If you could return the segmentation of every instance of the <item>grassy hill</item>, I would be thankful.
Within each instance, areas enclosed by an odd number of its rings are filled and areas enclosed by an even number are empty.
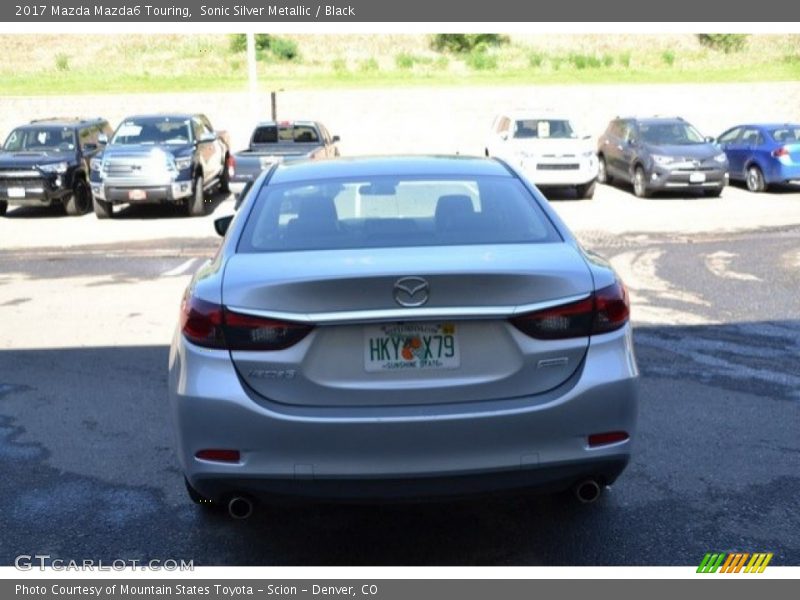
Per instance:
[[[636,35],[632,34],[511,35],[507,44],[465,54],[433,51],[428,35],[301,34],[280,36],[283,42],[277,50],[259,52],[259,84],[263,90],[345,87],[579,83],[735,82],[800,80],[800,35],[749,35],[742,50],[728,52],[703,45],[695,34]],[[5,58],[0,65],[0,95],[155,92],[247,89],[246,52],[235,48],[230,35],[139,35],[119,34],[97,35],[6,35],[0,35],[0,54]],[[296,56],[287,60],[285,48],[294,49]]]

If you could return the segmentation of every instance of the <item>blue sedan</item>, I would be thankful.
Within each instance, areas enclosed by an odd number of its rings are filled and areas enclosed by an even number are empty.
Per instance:
[[[717,141],[727,156],[730,167],[730,179],[744,181],[751,192],[764,192],[770,184],[800,183],[800,124],[782,124],[747,124],[734,127],[721,134]]]

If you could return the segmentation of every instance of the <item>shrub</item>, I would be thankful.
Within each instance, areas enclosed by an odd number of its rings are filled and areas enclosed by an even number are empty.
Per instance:
[[[665,50],[661,56],[662,60],[666,65],[671,66],[675,63],[675,53],[671,50]]]
[[[336,58],[331,62],[331,66],[334,72],[338,74],[342,74],[348,71],[347,63],[345,59],[341,58]]]
[[[604,54],[602,58],[602,63],[604,67],[608,68],[614,65],[614,57],[608,54]]]
[[[630,67],[631,57],[631,52],[625,52],[618,55],[617,59],[620,65],[626,68]]]
[[[363,72],[375,72],[379,70],[379,65],[375,58],[370,58],[363,61],[362,60],[359,66],[359,70]]]
[[[539,68],[543,65],[544,61],[544,55],[540,53],[536,52],[532,52],[528,57],[529,61],[529,66],[533,68]]]
[[[416,61],[414,56],[406,53],[402,53],[395,56],[395,62],[396,66],[400,69],[412,69]]]
[[[498,62],[496,56],[489,54],[486,49],[486,46],[478,46],[466,56],[465,61],[468,66],[474,70],[492,70],[497,68]]]
[[[231,52],[244,52],[247,48],[247,35],[243,33],[241,34],[231,34],[230,37],[229,47]],[[271,44],[272,38],[269,34],[255,34],[255,42],[256,50],[264,51],[269,49]]]
[[[602,64],[601,60],[596,57],[591,55],[575,54],[571,54],[568,59],[577,69],[582,70],[588,68],[599,68]]]
[[[291,61],[297,59],[299,55],[298,47],[295,41],[286,38],[272,37],[269,47],[270,52],[276,57],[282,60]]]
[[[701,44],[715,50],[720,50],[727,54],[733,52],[737,52],[742,50],[746,44],[748,34],[720,33],[718,34],[698,34],[698,39]]]
[[[510,41],[508,37],[500,34],[483,33],[485,34],[435,34],[431,39],[430,44],[433,49],[437,51],[446,51],[463,54],[467,54],[475,50],[480,46],[498,46],[506,44]]]
[[[58,53],[55,58],[55,65],[57,70],[64,72],[69,70],[69,56],[63,53]]]

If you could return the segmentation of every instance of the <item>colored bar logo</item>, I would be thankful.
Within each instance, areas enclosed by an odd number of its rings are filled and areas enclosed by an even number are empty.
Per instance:
[[[706,553],[701,562],[696,572],[701,573],[737,573],[741,572],[748,573],[763,573],[773,556],[773,553]]]

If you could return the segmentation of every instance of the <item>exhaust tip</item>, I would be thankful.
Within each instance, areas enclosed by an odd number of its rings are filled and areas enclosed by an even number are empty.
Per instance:
[[[231,518],[241,520],[249,518],[253,512],[253,502],[248,498],[241,496],[233,496],[228,503],[228,512]]]
[[[588,479],[579,483],[573,488],[576,498],[582,503],[587,504],[592,503],[598,500],[602,493],[602,488],[595,479]]]

